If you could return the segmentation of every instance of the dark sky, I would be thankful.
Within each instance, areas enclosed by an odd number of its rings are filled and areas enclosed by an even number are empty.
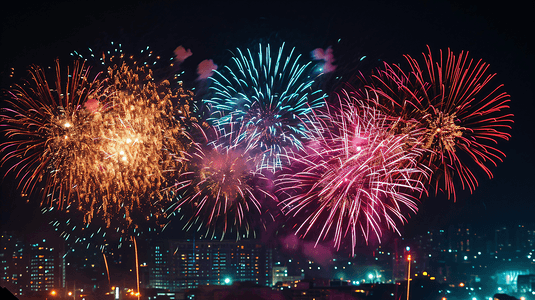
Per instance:
[[[304,55],[319,47],[325,48],[340,41],[334,53],[340,68],[355,69],[355,62],[365,54],[369,63],[363,62],[356,67],[366,73],[378,58],[393,63],[403,62],[403,54],[419,57],[428,44],[434,50],[450,48],[454,51],[468,50],[475,59],[481,58],[490,64],[490,72],[497,73],[493,84],[504,83],[504,91],[510,94],[512,111],[515,115],[511,140],[498,145],[508,156],[493,170],[494,178],[490,180],[479,174],[480,184],[474,194],[460,192],[456,204],[442,196],[424,199],[418,215],[410,219],[409,224],[404,230],[409,235],[434,227],[441,227],[460,222],[483,227],[496,223],[530,222],[535,214],[533,146],[534,76],[535,67],[533,37],[535,2],[525,1],[458,1],[300,1],[263,1],[232,4],[197,1],[159,1],[149,4],[139,1],[62,1],[53,3],[16,1],[1,12],[1,71],[2,89],[10,83],[10,68],[15,68],[14,79],[23,77],[27,66],[31,64],[51,65],[55,57],[66,58],[72,50],[82,51],[88,47],[99,48],[113,40],[121,41],[126,49],[140,49],[149,45],[157,53],[168,57],[179,44],[192,49],[191,67],[204,59],[212,59],[220,66],[227,62],[229,49],[249,46],[260,41],[286,42]],[[7,180],[2,183],[1,225],[6,227],[6,220],[19,219],[19,213],[32,214],[32,206],[17,202],[9,195],[14,192]]]

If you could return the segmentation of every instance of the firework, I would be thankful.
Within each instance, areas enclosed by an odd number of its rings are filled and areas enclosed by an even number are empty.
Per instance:
[[[87,108],[85,104],[94,102],[96,95],[102,87],[100,82],[97,78],[90,80],[89,71],[83,63],[76,61],[71,69],[67,70],[66,82],[62,77],[58,60],[56,63],[56,76],[54,80],[55,86],[49,86],[44,69],[33,65],[30,70],[30,79],[21,85],[16,85],[10,93],[10,99],[5,99],[9,106],[3,110],[2,123],[8,141],[2,144],[2,163],[11,164],[8,172],[16,172],[22,194],[31,193],[40,181],[44,183],[43,195],[47,196],[53,194],[60,198],[70,197],[71,187],[76,185],[74,178],[70,176],[71,172],[77,169],[77,164],[80,158],[84,156],[88,150],[93,148],[94,142],[90,134],[94,117],[93,112]]]
[[[157,84],[153,81],[151,70],[144,66],[131,67],[123,63],[108,68],[109,86],[101,104],[105,111],[98,116],[95,137],[97,137],[98,151],[94,161],[87,161],[87,167],[93,175],[82,182],[94,181],[83,190],[86,201],[82,202],[84,211],[92,212],[99,209],[110,224],[112,216],[123,215],[129,226],[132,221],[132,212],[157,219],[165,216],[164,209],[173,195],[167,188],[173,184],[183,166],[182,153],[189,142],[179,118],[174,115],[185,117],[187,113],[175,107],[173,103],[188,103],[191,93],[182,89],[173,92],[167,87],[167,83]],[[98,196],[99,206],[94,205],[95,201],[90,195]],[[94,212],[87,215],[89,223]]]
[[[382,110],[400,121],[393,127],[396,132],[413,132],[420,142],[421,147],[425,150],[420,162],[432,168],[434,173],[430,180],[436,192],[444,189],[449,198],[456,198],[455,182],[460,182],[463,190],[467,188],[472,192],[477,186],[478,182],[472,167],[481,169],[492,179],[492,174],[488,165],[494,165],[506,155],[495,147],[499,140],[508,140],[510,135],[506,132],[512,122],[512,114],[503,113],[509,109],[509,95],[498,90],[503,86],[493,86],[489,83],[495,74],[486,75],[488,64],[468,58],[468,53],[462,52],[457,56],[448,49],[447,56],[444,61],[441,50],[438,61],[434,60],[431,54],[423,55],[426,67],[422,69],[416,60],[409,56],[405,56],[411,68],[410,73],[404,72],[399,66],[385,64],[384,68],[374,75],[367,87],[370,92],[376,94]]]
[[[74,204],[66,206],[63,210],[59,210],[54,207],[47,206],[40,209],[49,224],[66,243],[70,247],[76,247],[88,249],[98,249],[102,251],[112,252],[117,249],[129,244],[131,237],[145,235],[151,232],[159,232],[161,229],[153,219],[146,219],[146,216],[131,216],[135,223],[135,226],[126,226],[115,221],[109,226],[104,219],[96,217],[92,219],[90,223],[84,221],[85,212],[81,211]]]
[[[310,132],[314,134],[313,141],[307,144],[306,151],[295,155],[288,173],[281,175],[276,182],[282,197],[281,201],[285,214],[296,220],[295,232],[303,237],[312,235],[316,237],[316,244],[325,239],[333,242],[338,249],[344,239],[349,239],[355,249],[357,237],[363,235],[367,243],[371,233],[380,239],[384,228],[389,228],[397,232],[397,223],[406,221],[406,216],[417,211],[416,197],[412,195],[423,192],[422,183],[415,179],[415,173],[425,176],[426,172],[416,166],[417,153],[406,148],[413,142],[411,136],[404,134],[394,134],[389,130],[390,124],[389,118],[371,106],[367,106],[349,97],[345,91],[339,95],[340,105],[337,109],[333,108],[313,122],[314,128]]]
[[[209,137],[205,134],[205,143],[196,143],[193,149],[189,165],[190,171],[183,173],[177,186],[178,199],[172,210],[179,211],[184,215],[192,215],[185,228],[189,229],[198,224],[197,231],[205,230],[204,236],[214,238],[220,236],[222,240],[228,232],[233,232],[237,238],[248,237],[251,233],[255,234],[255,227],[266,213],[267,203],[276,201],[275,197],[269,192],[270,181],[260,173],[254,172],[254,166],[248,153],[237,147],[224,147],[215,140],[211,142]],[[204,133],[211,131],[212,129],[200,130]]]
[[[232,126],[240,132],[236,137],[239,143],[249,144],[245,148],[256,149],[251,151],[257,169],[269,169],[274,172],[282,167],[287,161],[288,154],[292,150],[302,149],[302,143],[308,136],[305,124],[307,117],[313,109],[323,105],[321,91],[313,91],[312,86],[314,80],[310,75],[313,65],[309,62],[303,65],[299,63],[300,55],[293,57],[294,49],[291,50],[288,56],[284,56],[284,43],[276,53],[272,53],[269,45],[264,48],[260,44],[258,53],[254,54],[248,48],[245,53],[238,49],[231,65],[225,67],[223,71],[216,71],[212,78],[213,82],[211,89],[214,93],[213,97],[205,102],[212,106],[211,121],[215,127],[228,129],[230,122],[235,122]]]
[[[166,82],[155,83],[150,69],[144,66],[129,67],[124,63],[110,66],[103,82],[89,81],[87,68],[77,62],[69,75],[64,89],[57,64],[56,90],[52,90],[48,85],[44,72],[36,66],[31,71],[32,79],[26,86],[17,86],[12,93],[11,108],[6,110],[3,121],[9,141],[4,144],[3,149],[7,153],[3,161],[16,161],[11,171],[19,170],[16,175],[21,178],[23,194],[32,191],[38,182],[42,182],[44,200],[50,206],[62,210],[67,207],[83,211],[85,223],[91,223],[96,216],[105,222],[106,226],[119,230],[134,226],[140,221],[165,216],[165,207],[172,196],[166,187],[172,185],[182,166],[181,153],[188,142],[181,122],[187,114],[177,112],[185,108],[192,94],[182,89],[171,91]]]

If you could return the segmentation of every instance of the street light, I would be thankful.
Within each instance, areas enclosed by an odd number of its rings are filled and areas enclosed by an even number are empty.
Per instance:
[[[410,283],[410,273],[411,261],[411,257],[410,253],[407,257],[408,264],[407,281],[407,300],[409,300]]]

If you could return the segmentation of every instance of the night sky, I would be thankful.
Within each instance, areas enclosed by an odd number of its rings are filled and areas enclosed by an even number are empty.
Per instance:
[[[491,181],[481,173],[476,173],[480,184],[473,194],[460,192],[455,203],[442,195],[422,199],[419,212],[402,231],[408,236],[434,228],[460,223],[470,223],[475,227],[485,228],[493,224],[531,223],[535,214],[533,144],[534,97],[533,88],[535,82],[534,41],[533,37],[535,2],[519,1],[494,2],[490,1],[422,1],[351,1],[340,4],[335,1],[309,1],[305,2],[275,1],[243,2],[239,5],[198,1],[157,1],[150,5],[140,1],[121,2],[109,1],[63,1],[55,3],[15,1],[9,9],[2,9],[0,76],[2,89],[24,77],[29,64],[52,65],[55,58],[69,63],[69,53],[74,50],[83,51],[88,47],[103,48],[111,41],[120,41],[125,49],[140,50],[148,45],[159,55],[171,57],[173,49],[180,45],[190,49],[194,55],[184,64],[186,81],[195,78],[195,66],[204,59],[212,59],[221,67],[228,62],[230,50],[252,46],[260,42],[280,43],[284,41],[306,56],[315,48],[326,48],[334,45],[337,68],[348,72],[361,71],[366,74],[382,60],[392,63],[404,63],[403,53],[420,59],[428,44],[434,52],[450,47],[455,53],[468,49],[471,58],[480,59],[490,64],[490,73],[497,73],[491,84],[504,83],[503,91],[511,95],[511,111],[515,115],[511,141],[502,142],[497,146],[508,156],[492,170],[494,177]],[[2,182],[0,204],[2,229],[20,225],[37,212],[38,202],[28,204],[18,202],[11,177]],[[31,218],[36,220],[25,228],[31,231],[39,226],[39,218]],[[364,54],[367,58],[362,62],[356,63]]]

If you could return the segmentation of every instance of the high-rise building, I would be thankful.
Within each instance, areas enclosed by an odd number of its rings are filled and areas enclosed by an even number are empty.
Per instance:
[[[522,225],[518,225],[516,232],[516,252],[524,254],[535,251],[535,231],[533,227]]]
[[[512,245],[511,244],[509,238],[509,230],[505,227],[499,227],[501,228],[495,230],[494,233],[494,249],[495,253],[504,252],[509,252]]]
[[[25,287],[29,282],[29,280],[26,272],[26,268],[28,259],[24,241],[16,235],[10,232],[2,232],[0,235],[0,279],[1,285],[5,287],[13,293],[14,295],[19,296],[24,294]]]
[[[165,289],[173,291],[195,288],[201,285],[215,285],[230,284],[235,281],[248,281],[270,287],[272,280],[272,250],[255,241],[248,240],[234,241],[213,241],[203,240],[197,241],[167,240],[154,242],[151,247],[151,254],[149,287]]]
[[[29,258],[28,273],[30,281],[30,291],[39,292],[65,287],[65,261],[63,257],[63,250],[52,244],[45,239],[38,242],[31,242],[29,246]]]
[[[29,242],[15,233],[6,232],[2,232],[1,237],[0,260],[0,277],[2,285],[4,285],[15,295],[27,295],[33,292],[42,292],[55,289],[65,288],[65,263],[62,246],[43,239]]]
[[[472,238],[473,240],[473,232],[470,225],[461,224],[456,226],[450,225],[448,229],[449,239],[449,243],[448,250],[451,249],[456,253],[461,253],[470,252],[472,247],[471,243],[473,243]]]

